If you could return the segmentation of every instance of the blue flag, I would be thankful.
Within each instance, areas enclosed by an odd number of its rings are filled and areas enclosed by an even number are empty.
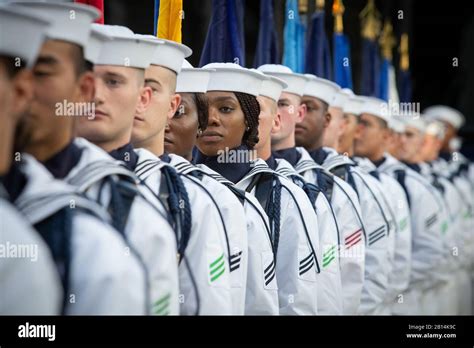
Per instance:
[[[352,76],[351,65],[350,48],[350,44],[347,36],[342,33],[335,32],[333,38],[333,42],[334,50],[333,55],[334,81],[342,88],[348,88],[353,89]]]
[[[410,70],[402,70],[402,68],[399,72],[398,82],[398,86],[400,102],[407,103],[412,101],[412,86],[411,75]]]
[[[245,67],[245,46],[243,28],[243,0],[212,0],[212,11],[211,20],[199,64],[201,66],[214,62],[232,62]]]
[[[331,79],[331,61],[329,45],[329,41],[326,35],[325,26],[325,15],[324,11],[317,11],[312,15],[310,29],[308,32],[307,44],[305,62],[305,72],[327,79]]]
[[[255,57],[254,62],[254,67],[256,68],[264,64],[279,64],[280,62],[279,48],[276,28],[274,24],[273,9],[273,0],[260,0],[260,14],[259,31]]]
[[[284,65],[290,68],[295,72],[300,73],[304,72],[304,53],[305,37],[305,27],[301,21],[299,16],[298,1],[296,0],[287,0],[286,3],[285,22],[284,33],[284,41],[283,64]]]
[[[379,84],[376,97],[377,97],[386,101],[388,101],[389,97],[389,87],[390,89],[389,82],[389,76],[390,62],[388,59],[384,58],[380,66],[379,83]]]
[[[380,62],[378,44],[375,40],[371,40],[364,38],[362,42],[362,60],[361,83],[361,95],[376,97],[378,93],[380,82]]]

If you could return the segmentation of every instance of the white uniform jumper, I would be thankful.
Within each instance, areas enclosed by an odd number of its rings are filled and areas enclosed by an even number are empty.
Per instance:
[[[325,194],[330,194],[330,201],[338,222],[340,246],[340,253],[345,256],[340,258],[344,314],[354,314],[358,313],[361,301],[362,291],[364,282],[365,262],[365,230],[362,218],[360,206],[356,192],[347,183],[328,172],[320,165],[316,163],[307,151],[304,148],[298,147],[296,149],[301,156],[294,167],[297,172],[308,182],[320,186],[321,179],[333,180],[331,192],[329,192],[322,187]]]
[[[337,221],[333,210],[329,202],[324,194],[320,191],[315,200],[313,206],[317,215],[318,223],[320,247],[323,255],[322,259],[321,272],[318,276],[318,314],[323,315],[338,315],[343,314],[343,301],[341,277],[340,260],[339,254],[337,251],[340,244]],[[301,187],[302,184],[307,185],[303,178],[296,171],[289,162],[283,159],[276,159],[277,166],[275,171],[291,180],[297,185]]]
[[[149,313],[160,315],[179,314],[178,294],[178,276],[176,252],[176,242],[174,233],[166,219],[164,209],[149,198],[145,199],[144,195],[148,193],[139,183],[137,177],[120,162],[114,159],[103,150],[84,139],[78,138],[73,142],[82,152],[78,162],[67,175],[64,180],[75,187],[89,198],[110,210],[117,201],[114,195],[121,190],[125,190],[125,196],[129,190],[134,195],[130,207],[123,212],[117,213],[112,222],[115,226],[119,219],[123,224],[123,231],[119,231],[130,245],[130,251],[138,255],[146,267],[148,272],[150,291],[150,304]],[[114,185],[118,189],[113,189]],[[116,186],[121,183],[120,187]]]
[[[439,197],[433,186],[420,175],[391,156],[387,154],[383,163],[379,165],[378,170],[389,174],[399,182],[406,192],[410,207],[412,230],[412,265],[409,289],[401,302],[394,309],[395,314],[424,314],[423,309],[419,306],[427,296],[432,296],[428,292],[434,293],[437,287],[445,283],[444,274],[439,270],[443,265],[445,253],[444,243],[442,237],[442,228],[445,213]],[[436,308],[437,303],[432,303],[431,307]]]
[[[130,253],[122,237],[106,223],[110,218],[100,206],[77,194],[71,186],[54,179],[48,171],[32,157],[24,154],[20,166],[20,170],[26,178],[26,184],[14,203],[29,223],[45,233],[44,237],[48,242],[62,279],[64,296],[63,313],[71,315],[82,315],[143,314],[147,313],[148,295],[146,273],[134,254]],[[40,226],[61,211],[70,216],[70,220],[64,218],[64,226],[48,226],[43,231]]]
[[[182,175],[183,182],[188,195],[192,214],[192,221],[189,240],[179,267],[179,281],[181,298],[180,305],[180,313],[186,315],[196,314],[203,315],[232,314],[233,306],[231,295],[231,288],[228,257],[228,248],[222,223],[214,203],[208,195],[203,192],[199,184]],[[162,171],[167,167],[176,172],[174,168],[147,150],[143,149],[135,149],[138,159],[135,171],[138,177],[143,181],[153,194],[159,197],[165,188],[162,181],[165,177]],[[171,185],[167,185],[169,190]]]
[[[194,181],[201,190],[203,194],[207,195],[212,199],[217,210],[219,211],[220,221],[225,232],[224,237],[229,246],[224,249],[225,254],[229,261],[230,269],[230,274],[233,308],[232,314],[237,315],[243,315],[245,311],[245,299],[247,278],[248,262],[248,247],[247,230],[244,207],[236,196],[224,185],[209,176],[204,174],[201,170],[182,157],[174,154],[168,154],[171,160],[169,164],[175,168],[179,173]]]
[[[263,264],[262,256],[269,253],[273,254],[270,238],[270,228],[267,215],[256,198],[251,194],[235,187],[234,183],[226,179],[221,175],[203,164],[198,164],[194,166],[204,175],[226,186],[243,204],[247,231],[248,248],[247,252],[248,256],[245,302],[245,309],[244,313],[247,315],[274,315],[279,314],[278,292],[278,288],[272,284],[266,285],[265,273],[262,270]]]

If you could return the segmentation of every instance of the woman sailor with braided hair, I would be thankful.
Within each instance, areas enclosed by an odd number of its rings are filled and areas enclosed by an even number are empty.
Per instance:
[[[254,195],[268,216],[270,230],[259,233],[269,233],[270,250],[253,240],[254,236],[249,234],[249,272],[260,265],[261,282],[264,288],[278,292],[279,313],[288,315],[317,313],[317,273],[319,272],[317,219],[306,194],[284,177],[277,174],[261,159],[257,159],[254,147],[259,141],[259,120],[261,109],[257,96],[260,94],[262,82],[267,79],[263,74],[229,63],[214,63],[203,67],[216,70],[211,72],[207,95],[209,110],[209,118],[206,130],[198,137],[197,146],[199,150],[195,159],[196,163],[204,164],[216,171],[238,188]]]
[[[226,247],[224,251],[225,257],[228,261],[228,267],[230,275],[232,300],[233,308],[231,314],[241,315],[245,313],[245,299],[247,280],[247,233],[246,218],[244,207],[236,196],[225,185],[220,183],[200,168],[190,163],[197,136],[207,127],[207,104],[205,95],[209,78],[210,70],[194,68],[185,60],[181,70],[177,76],[176,91],[181,97],[181,101],[174,116],[166,122],[164,138],[164,149],[170,159],[169,164],[175,168],[180,175],[194,182],[203,195],[207,195],[212,201],[219,214],[219,223],[223,228],[223,237],[226,242]]]

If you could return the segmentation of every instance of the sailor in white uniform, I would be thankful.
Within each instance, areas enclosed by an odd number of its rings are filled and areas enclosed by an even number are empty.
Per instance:
[[[395,219],[388,204],[388,200],[383,193],[383,189],[378,181],[359,167],[353,160],[349,158],[348,149],[344,149],[345,155],[339,155],[336,150],[339,146],[339,142],[344,130],[344,117],[343,108],[349,96],[346,91],[340,91],[339,86],[322,79],[312,80],[315,91],[333,87],[334,91],[334,96],[332,100],[327,99],[331,116],[330,124],[326,129],[324,136],[324,147],[320,150],[324,155],[322,166],[336,176],[347,182],[356,191],[361,207],[362,216],[368,237],[366,245],[365,258],[365,277],[359,314],[389,314],[390,310],[386,304],[388,288],[388,277],[392,270],[395,244]]]
[[[334,213],[330,204],[326,197],[316,185],[307,183],[296,171],[290,163],[284,158],[279,158],[280,152],[275,150],[267,162],[276,172],[290,179],[304,190],[312,203],[318,219],[319,241],[321,253],[321,271],[318,277],[318,314],[325,315],[343,314],[343,301],[339,257],[337,253],[339,242],[338,228]],[[272,120],[271,138],[265,141],[270,142],[273,149],[279,148],[288,154],[291,150],[296,154],[294,128],[300,117],[304,117],[304,107],[300,106],[301,92],[306,82],[306,76],[282,71],[274,78],[283,80],[287,85],[279,95],[271,97],[276,99],[276,103]],[[282,66],[274,65],[264,65],[258,69],[268,72],[268,76],[271,76],[271,72],[279,72]],[[260,123],[269,122],[266,118],[260,117]],[[257,148],[265,146],[259,142]],[[292,109],[299,112],[288,112]]]
[[[301,258],[293,259],[279,259],[277,255],[285,255],[288,236],[282,231],[287,231],[290,214],[297,211],[296,203],[289,207],[289,195],[284,193],[286,189],[280,181],[274,180],[275,176],[263,160],[255,160],[256,154],[253,149],[258,140],[258,118],[261,110],[257,99],[262,81],[261,74],[230,63],[216,63],[204,67],[212,69],[207,95],[209,106],[209,119],[207,128],[197,140],[198,152],[195,159],[196,163],[203,164],[222,175],[239,189],[255,195],[268,216],[269,228],[258,232],[253,238],[249,234],[249,269],[259,269],[259,285],[266,290],[266,299],[272,298],[277,307],[277,312],[282,314],[315,313],[317,303],[302,299],[307,295],[302,293],[303,289],[295,287],[294,274],[298,274]],[[315,277],[316,261],[314,257],[315,253],[307,249],[305,256],[309,272],[301,276]],[[259,298],[251,298],[257,307],[257,314],[263,308]],[[293,268],[293,272],[285,275],[279,271],[288,266]],[[298,228],[302,224],[294,214],[292,219]],[[280,292],[278,284],[280,280],[286,282]],[[253,242],[256,237],[260,238],[259,244]],[[243,182],[243,178],[248,178],[248,182]],[[265,174],[260,170],[265,169]]]
[[[183,232],[177,232],[178,238],[182,238],[178,244],[180,255],[184,255],[184,259],[180,260],[180,291],[183,300],[180,307],[181,314],[194,314],[198,308],[198,314],[206,315],[213,314],[233,314],[233,305],[231,289],[230,268],[231,248],[237,246],[229,244],[229,237],[218,208],[211,195],[197,182],[185,176],[180,176],[171,164],[173,158],[164,152],[164,134],[167,120],[175,115],[180,103],[180,96],[175,93],[177,75],[181,69],[184,58],[191,54],[191,50],[183,45],[150,37],[146,37],[154,42],[157,48],[152,58],[151,65],[145,72],[145,84],[153,93],[147,108],[137,113],[133,128],[132,139],[138,157],[135,172],[157,197],[168,194],[168,207],[174,215],[173,209],[183,210],[179,207],[173,207],[173,194],[185,203],[185,208],[191,216],[191,222],[186,228],[187,218],[178,220],[176,226],[180,224]],[[242,250],[234,250],[234,254],[239,254]]]
[[[396,303],[408,286],[410,272],[411,240],[410,214],[406,197],[402,187],[393,178],[386,174],[376,172],[376,167],[367,157],[374,159],[378,159],[384,153],[384,149],[377,144],[370,148],[365,150],[364,157],[354,157],[354,142],[359,131],[358,120],[361,112],[364,99],[355,96],[351,93],[346,92],[348,95],[343,107],[345,125],[339,143],[339,153],[345,153],[357,164],[359,169],[373,176],[377,179],[378,184],[382,186],[382,191],[378,199],[386,201],[388,209],[387,215],[391,216],[395,226],[394,232],[391,236],[395,238],[392,259],[392,269],[389,273],[387,279],[387,293],[384,300],[384,305],[386,312],[392,312],[391,307]],[[375,192],[380,191],[380,188],[372,188]]]
[[[281,207],[286,201],[290,201],[290,207],[297,206],[295,210],[291,213],[296,215],[294,222],[290,223],[290,218],[281,221],[281,227],[279,245],[277,256],[277,280],[280,284],[279,291],[281,314],[318,314],[318,288],[322,280],[319,276],[321,272],[321,264],[319,225],[317,217],[311,201],[302,188],[296,185],[284,175],[275,176],[285,189],[281,193]],[[271,134],[276,130],[274,125],[277,114],[277,103],[283,89],[287,87],[286,82],[275,77],[265,75],[259,71],[263,79],[257,99],[260,105],[259,124],[259,141],[255,146],[258,158],[263,159],[271,169],[278,173],[279,163],[285,160],[276,159],[271,152]],[[285,308],[286,298],[291,294],[294,301]],[[319,268],[313,269],[313,258],[317,259]],[[317,277],[304,277],[310,272]],[[307,260],[309,254],[311,261]],[[284,216],[282,211],[279,216]],[[312,248],[316,254],[314,257]],[[290,215],[290,211],[285,214]]]
[[[33,229],[8,201],[8,196],[3,187],[3,177],[9,171],[13,157],[13,135],[19,118],[33,98],[32,74],[27,64],[31,67],[35,60],[39,49],[44,39],[49,23],[46,19],[18,10],[1,6],[0,11],[0,32],[5,33],[9,31],[27,39],[27,42],[20,42],[15,36],[2,34],[0,41],[0,107],[0,122],[2,126],[0,130],[0,278],[2,279],[0,295],[0,315],[48,315],[60,313],[62,298],[60,279],[48,247]],[[15,57],[19,57],[22,61],[20,66],[15,65]],[[19,252],[21,247],[30,252],[23,255]]]
[[[412,243],[411,264],[410,283],[408,289],[398,300],[396,305],[392,307],[392,314],[423,314],[420,304],[425,293],[432,290],[436,286],[444,281],[437,269],[442,265],[445,249],[441,238],[441,225],[444,215],[434,188],[425,179],[392,156],[386,153],[378,158],[372,157],[369,153],[365,153],[364,149],[370,149],[374,147],[383,147],[383,136],[384,123],[379,120],[386,120],[386,113],[387,109],[382,107],[383,103],[376,99],[365,99],[363,103],[373,103],[370,113],[362,113],[359,120],[365,123],[366,137],[360,135],[356,143],[356,153],[369,158],[377,167],[377,171],[389,174],[397,180],[403,188],[406,194],[411,213]],[[364,140],[376,139],[376,144],[364,144]],[[381,134],[381,136],[368,136],[369,131],[376,134]]]
[[[443,199],[445,209],[448,214],[446,224],[443,228],[442,233],[446,251],[444,267],[440,271],[446,274],[446,284],[437,291],[435,295],[438,303],[437,307],[440,314],[457,314],[459,305],[466,300],[459,285],[466,284],[470,287],[470,280],[466,283],[467,274],[461,266],[469,253],[466,249],[465,230],[464,221],[460,217],[469,211],[469,204],[463,204],[463,196],[454,183],[450,182],[448,178],[433,171],[431,164],[425,161],[437,156],[441,141],[438,142],[438,147],[432,140],[431,135],[427,133],[427,124],[422,117],[414,119],[409,118],[404,120],[405,126],[405,136],[403,147],[405,160],[408,166],[422,175],[435,187]],[[425,306],[427,313],[434,308],[431,304],[432,300],[428,296]],[[470,290],[464,286],[468,297],[470,301]],[[431,133],[437,126],[433,123],[430,128]],[[425,157],[428,151],[435,154]],[[438,129],[442,131],[442,125],[438,125]],[[452,296],[453,292],[459,296]]]
[[[294,147],[292,143],[287,144],[284,142],[280,144],[274,141],[274,156],[286,159],[307,182],[320,188],[330,202],[337,220],[339,257],[343,300],[343,314],[356,314],[360,304],[364,276],[365,248],[365,242],[363,222],[361,217],[360,206],[356,193],[347,183],[331,174],[315,161],[303,147]],[[329,116],[324,110],[323,102],[316,98],[311,96],[314,92],[308,85],[308,75],[305,84],[292,93],[304,94],[301,101],[302,112],[307,111],[304,117],[299,117],[293,129],[297,146],[307,146],[312,149],[320,148],[325,125]],[[261,66],[261,70],[267,74],[282,78],[292,73],[290,69],[280,66]],[[289,108],[289,112],[301,106],[292,104],[292,96],[287,93],[284,99],[280,98],[280,108]],[[311,144],[306,143],[305,140],[310,140]]]
[[[126,246],[122,253],[138,258],[148,273],[147,287],[149,303],[146,312],[159,313],[178,313],[178,293],[175,237],[163,214],[144,200],[136,186],[137,179],[129,171],[99,148],[84,140],[73,141],[73,128],[80,123],[101,123],[105,117],[98,112],[99,102],[96,112],[86,117],[78,117],[76,107],[71,115],[67,113],[68,107],[62,110],[57,107],[65,100],[71,103],[87,103],[92,101],[94,86],[94,78],[92,73],[85,70],[85,64],[82,51],[86,47],[91,29],[91,22],[98,17],[98,12],[95,8],[84,5],[55,3],[19,3],[15,5],[47,16],[53,24],[48,33],[48,39],[42,47],[34,69],[36,75],[35,84],[35,99],[28,113],[22,135],[17,141],[27,141],[24,145],[25,151],[41,161],[53,176],[68,182],[90,199],[97,202],[111,214],[110,224],[115,228],[117,236]],[[72,10],[75,14],[75,26],[70,25],[69,14]],[[137,77],[139,70],[131,69],[130,76]],[[109,121],[116,118],[107,117],[107,130],[111,131]],[[131,64],[143,64],[143,60],[131,62]],[[128,107],[134,109],[133,105]]]
[[[207,106],[205,99],[210,73],[208,69],[193,68],[185,59],[177,77],[176,91],[181,97],[180,105],[174,116],[168,120],[165,129],[164,150],[171,159],[170,163],[179,173],[196,182],[199,187],[212,198],[218,210],[221,222],[225,230],[225,234],[228,238],[229,250],[225,249],[226,256],[229,260],[231,287],[233,307],[232,314],[241,315],[245,313],[245,298],[247,285],[248,253],[247,227],[244,206],[239,199],[227,187],[203,172],[202,170],[191,163],[193,150],[198,134],[206,128],[207,118]]]

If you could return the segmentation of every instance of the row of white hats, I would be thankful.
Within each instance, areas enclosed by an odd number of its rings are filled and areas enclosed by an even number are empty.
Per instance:
[[[371,114],[386,120],[392,128],[399,131],[403,123],[407,123],[421,130],[427,125],[417,116],[398,118],[390,117],[388,105],[382,100],[376,98],[356,96],[349,89],[341,89],[336,83],[308,74],[298,74],[283,65],[271,64],[262,65],[257,69],[247,69],[231,63],[211,63],[200,69],[194,68],[184,59],[193,53],[187,46],[152,36],[136,34],[126,27],[92,24],[99,15],[99,11],[91,6],[71,3],[17,2],[0,6],[0,53],[24,58],[31,64],[35,59],[38,51],[45,37],[74,43],[84,48],[86,59],[97,65],[114,65],[141,68],[147,68],[150,64],[164,66],[178,74],[177,92],[204,92],[213,90],[242,92],[257,96],[261,94],[277,101],[282,91],[301,96],[305,95],[317,98],[331,106],[343,109],[345,113],[359,115],[363,113]],[[423,120],[436,120],[450,122],[457,130],[464,122],[464,117],[457,110],[444,106],[435,106],[424,110]]]

